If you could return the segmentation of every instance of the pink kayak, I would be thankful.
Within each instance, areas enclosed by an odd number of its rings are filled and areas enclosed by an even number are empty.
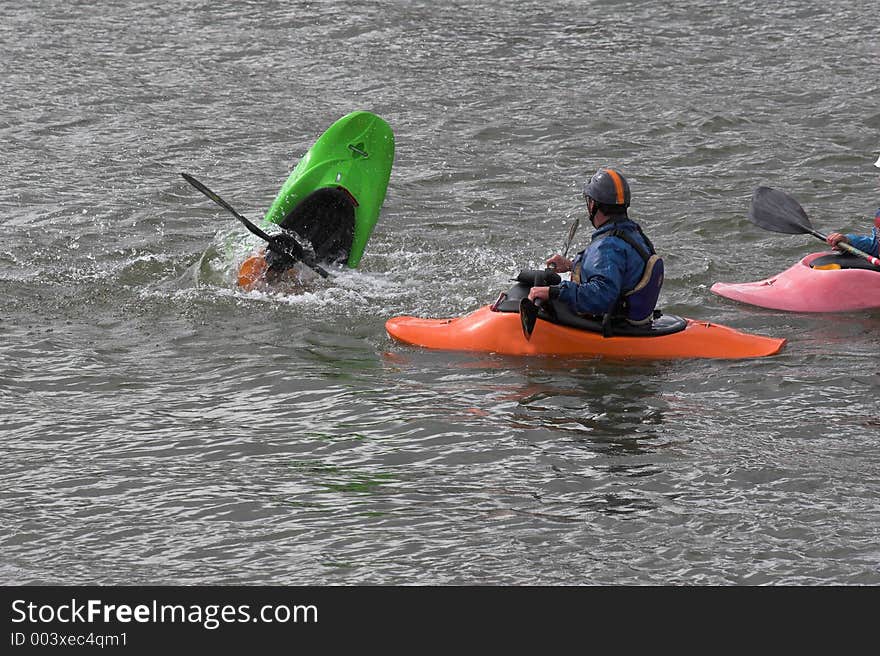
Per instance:
[[[771,309],[799,312],[841,312],[880,308],[880,270],[864,268],[846,268],[850,265],[825,264],[838,258],[843,262],[845,257],[826,252],[809,254],[787,270],[761,281],[745,283],[715,283],[710,290],[720,296],[745,303]],[[821,268],[813,268],[810,264],[822,257]]]

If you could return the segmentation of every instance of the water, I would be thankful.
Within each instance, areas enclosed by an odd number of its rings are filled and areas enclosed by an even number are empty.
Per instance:
[[[0,7],[0,181],[0,361],[2,581],[13,584],[719,584],[880,584],[878,368],[880,313],[810,316],[748,308],[709,294],[712,282],[758,280],[823,247],[811,237],[765,233],[744,220],[752,189],[762,183],[789,191],[803,204],[817,229],[866,232],[877,204],[878,54],[875,4],[868,1],[759,3],[678,2],[352,3],[239,3],[227,10],[210,3],[42,2]],[[560,249],[573,218],[583,211],[578,191],[585,177],[606,163],[622,168],[633,184],[633,211],[667,261],[664,310],[790,340],[781,355],[756,361],[611,362],[526,359],[428,352],[393,344],[382,327],[392,315],[458,316],[492,300],[513,275]],[[301,155],[331,122],[359,108],[383,115],[396,133],[397,153],[383,212],[360,267],[297,294],[242,293],[233,284],[234,268],[258,243],[242,226],[187,185],[178,172],[190,171],[253,220],[260,217]]]

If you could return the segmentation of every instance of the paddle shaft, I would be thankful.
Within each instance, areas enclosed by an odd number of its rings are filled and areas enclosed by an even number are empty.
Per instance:
[[[533,331],[536,324],[538,311],[542,304],[540,300],[532,302],[527,299],[523,299],[520,304],[520,316],[524,335],[526,340],[530,340]],[[569,229],[563,248],[562,256],[566,258],[575,234],[579,226],[580,217],[576,217]],[[557,267],[555,263],[551,263],[546,267],[545,271],[556,271]]]
[[[579,226],[580,217],[576,217],[569,230],[565,243],[564,242],[563,257],[567,257],[568,253],[575,234]]]
[[[194,187],[217,204],[226,209],[241,222],[244,224],[247,229],[255,235],[268,242],[271,240],[270,236],[249,220],[238,212],[230,205],[206,186],[191,176],[185,173],[181,173],[183,178]]]
[[[579,226],[579,217],[576,217],[570,228],[563,246],[562,256],[566,258],[575,234]],[[557,269],[555,262],[547,267],[548,270],[554,271]]]
[[[869,254],[857,249],[846,242],[842,241],[837,243],[836,247],[849,253],[867,260],[869,262],[876,267],[880,268],[880,259],[874,257]],[[813,229],[804,227],[805,231],[822,241],[827,243],[827,236]]]
[[[269,246],[277,248],[276,244],[269,235],[238,212],[224,200],[202,183],[186,173],[181,173],[182,177],[190,184],[214,202],[230,212],[236,218],[254,235],[268,242]],[[300,255],[285,251],[282,253],[292,258],[302,260],[306,265],[313,269],[320,275],[326,278],[329,274],[315,262],[313,258],[306,258],[304,252]]]
[[[880,259],[874,257],[860,250],[853,247],[849,244],[844,242],[839,242],[837,246],[850,253],[857,256],[862,257],[876,267],[880,268]]]

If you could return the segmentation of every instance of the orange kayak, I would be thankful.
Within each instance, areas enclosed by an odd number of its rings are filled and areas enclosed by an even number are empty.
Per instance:
[[[745,333],[722,325],[668,316],[664,317],[687,325],[674,332],[652,336],[617,336],[605,337],[600,333],[562,325],[539,318],[529,341],[524,336],[519,313],[495,311],[489,306],[485,306],[468,315],[450,319],[429,319],[406,316],[393,317],[386,322],[386,331],[392,338],[407,344],[433,349],[480,352],[519,356],[570,356],[633,359],[668,359],[701,358],[733,359],[762,357],[779,353],[786,340]]]

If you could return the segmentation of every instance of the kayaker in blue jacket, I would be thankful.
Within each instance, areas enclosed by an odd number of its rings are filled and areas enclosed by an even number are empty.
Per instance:
[[[627,212],[631,196],[628,181],[619,171],[609,168],[600,168],[583,187],[590,221],[595,229],[589,246],[572,260],[556,253],[546,261],[546,265],[561,273],[572,271],[571,281],[563,281],[558,285],[532,287],[528,296],[531,301],[544,301],[558,298],[578,314],[601,318],[607,315],[626,317],[632,323],[647,323],[651,321],[663,279],[662,261],[655,257],[653,246],[638,224],[629,218]]]
[[[826,239],[830,246],[835,247],[841,242],[847,243],[855,248],[875,257],[880,257],[880,209],[875,213],[874,226],[870,235],[861,235],[852,233],[848,234],[844,234],[836,232],[829,234]]]

